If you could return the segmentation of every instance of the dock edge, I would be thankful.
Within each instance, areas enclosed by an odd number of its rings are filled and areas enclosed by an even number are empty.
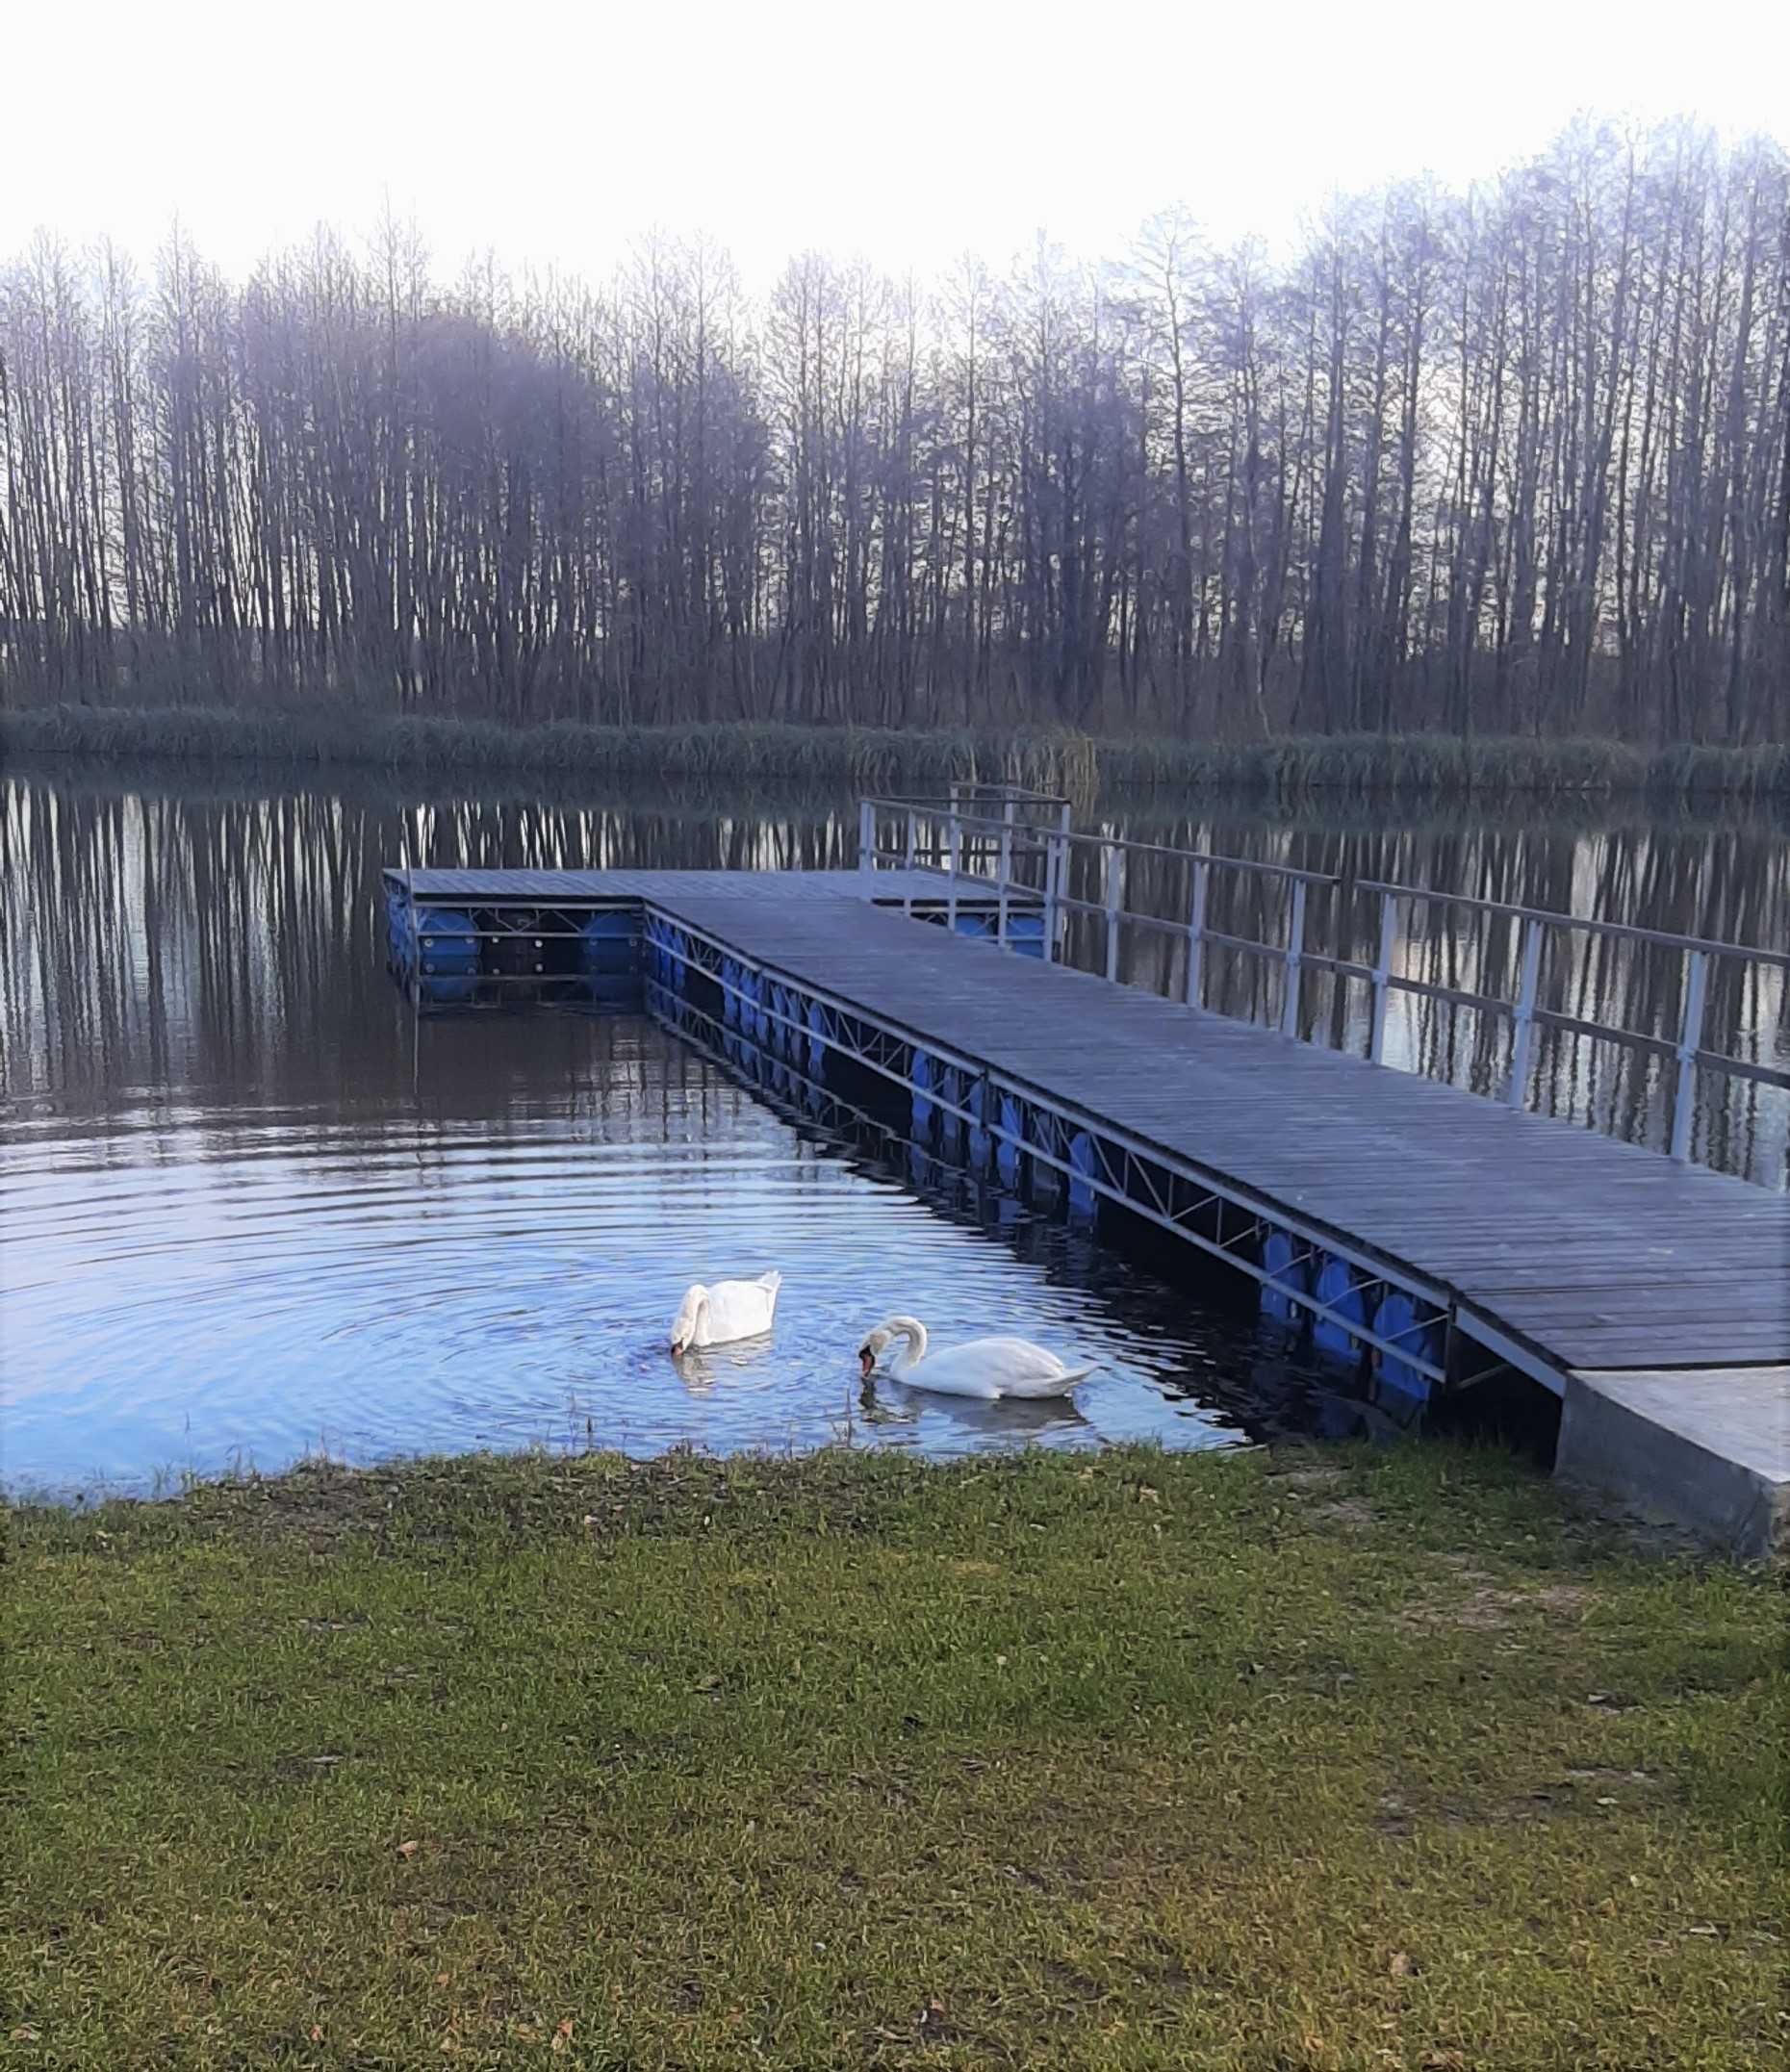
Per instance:
[[[1743,1561],[1790,1562],[1790,1366],[1693,1370],[1573,1371],[1568,1378],[1556,1459],[1557,1478],[1673,1521]]]

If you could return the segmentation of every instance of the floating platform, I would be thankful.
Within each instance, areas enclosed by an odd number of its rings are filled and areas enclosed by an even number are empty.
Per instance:
[[[873,878],[843,871],[410,870],[389,867],[383,872],[391,967],[422,1007],[459,1010],[527,1003],[575,1006],[622,997],[637,985],[644,918],[649,908],[670,911],[681,895],[696,895],[779,903],[850,900],[857,909],[867,901],[983,940],[1005,929],[1006,946],[1025,957],[1043,958],[1042,902],[970,891],[956,900],[941,890],[935,874],[922,870],[883,872]]]
[[[516,977],[574,985],[610,973],[703,1010],[739,1053],[791,1060],[815,1076],[871,1074],[913,1101],[914,1120],[948,1156],[1029,1172],[1085,1204],[1114,1203],[1256,1279],[1265,1310],[1309,1329],[1318,1349],[1372,1369],[1420,1396],[1518,1369],[1564,1397],[1560,1471],[1671,1515],[1747,1555],[1781,1551],[1790,1508],[1790,1438],[1783,1376],[1790,1368],[1790,1196],[1465,1091],[1066,967],[1046,957],[1048,917],[1034,905],[954,884],[947,899],[936,872],[457,871],[386,871],[392,939],[411,944],[410,977],[477,994],[511,937],[566,965]]]

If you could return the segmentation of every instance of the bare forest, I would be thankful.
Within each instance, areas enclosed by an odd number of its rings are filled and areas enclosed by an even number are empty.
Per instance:
[[[773,719],[908,725],[1046,725],[1249,740],[1270,733],[1400,730],[1752,744],[1790,734],[1790,156],[1768,141],[1727,148],[1685,125],[1632,139],[1585,125],[1532,162],[1465,195],[1416,183],[1323,208],[1294,254],[1211,249],[1189,217],[1159,218],[1119,261],[1081,267],[1043,243],[1007,272],[971,258],[928,283],[804,253],[763,297],[745,294],[726,254],[705,241],[648,240],[610,281],[509,277],[493,258],[445,283],[415,233],[390,219],[362,241],[324,232],[236,285],[175,233],[146,278],[114,249],[77,252],[47,237],[0,269],[0,684],[11,703],[252,704],[330,697],[427,715],[646,724]]]

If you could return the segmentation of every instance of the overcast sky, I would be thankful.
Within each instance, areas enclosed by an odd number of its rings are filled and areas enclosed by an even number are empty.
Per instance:
[[[104,230],[147,256],[178,212],[203,249],[235,274],[322,218],[364,234],[388,192],[397,213],[416,216],[443,272],[489,243],[505,259],[601,273],[643,227],[708,228],[729,244],[754,287],[805,244],[930,270],[968,246],[1002,264],[1042,226],[1076,252],[1115,254],[1152,210],[1184,199],[1216,238],[1286,239],[1324,194],[1426,169],[1456,185],[1526,156],[1582,110],[1644,119],[1690,113],[1731,137],[1761,129],[1790,142],[1790,0],[1506,0],[1487,9],[1419,0],[1274,0],[1208,10],[1186,0],[875,0],[868,6],[742,0],[737,4],[401,4],[379,0],[90,0],[64,8],[21,0],[5,38],[11,84],[0,137],[0,254],[15,251],[43,224],[82,243]]]

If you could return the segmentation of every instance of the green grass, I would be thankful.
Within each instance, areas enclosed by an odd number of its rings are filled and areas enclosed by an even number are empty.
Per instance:
[[[203,1488],[173,1503],[10,1514],[0,2062],[50,2066],[1055,2066],[1737,2068],[1764,2063],[1783,2034],[1780,1798],[1787,1704],[1780,1599],[1761,1576],[1635,1549],[1503,1456],[1425,1445],[1382,1455],[1022,1457],[944,1470],[846,1454],[791,1463],[474,1460]]]
[[[1663,801],[1726,798],[1765,802],[1790,799],[1790,745],[1649,751],[1619,742],[1420,735],[1291,736],[1253,743],[1088,735],[1060,730],[987,731],[746,724],[649,728],[561,724],[518,728],[484,721],[393,716],[337,701],[293,708],[125,708],[84,706],[0,709],[0,755],[35,753],[213,762],[281,761],[452,776],[510,773],[558,779],[578,775],[676,783],[831,784],[860,789],[936,788],[955,777],[1013,781],[1087,800],[1098,785],[1226,789],[1268,801],[1335,792],[1363,796],[1392,790],[1449,797],[1647,797]]]

